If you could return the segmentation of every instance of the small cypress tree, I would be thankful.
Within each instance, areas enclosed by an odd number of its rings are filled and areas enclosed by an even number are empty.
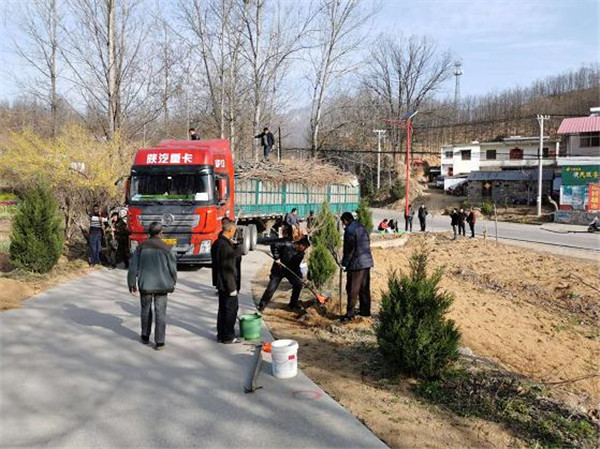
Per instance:
[[[320,242],[318,242],[312,247],[308,263],[308,276],[318,290],[319,289],[323,288],[330,280],[337,270],[337,265],[327,248]]]
[[[369,207],[369,203],[367,199],[363,198],[360,202],[359,207],[357,210],[357,219],[365,228],[369,233],[373,230],[374,226],[373,224],[372,213]]]
[[[45,184],[41,184],[26,192],[13,221],[11,240],[9,252],[11,261],[14,266],[31,272],[46,273],[56,264],[62,252],[64,241],[64,237],[62,229],[62,223],[56,202],[49,188]]]
[[[318,289],[326,285],[335,273],[337,266],[334,257],[341,245],[341,237],[337,225],[337,221],[330,209],[327,203],[324,202],[315,220],[315,230],[312,237],[313,247],[310,254],[308,266],[310,279]]]
[[[427,276],[428,253],[422,249],[411,256],[409,275],[399,275],[395,272],[391,274],[388,280],[388,291],[382,295],[380,321],[376,329],[379,350],[390,367],[395,373],[402,373],[423,378],[433,378],[439,376],[451,361],[457,359],[460,334],[453,321],[444,318],[454,300],[454,295],[440,291],[438,286],[443,274],[441,269],[436,270],[431,276]]]
[[[393,183],[389,190],[391,199],[394,201],[404,198],[406,191],[404,183],[399,177],[396,177],[396,178]]]
[[[341,243],[341,236],[337,225],[337,221],[330,209],[327,203],[323,202],[320,210],[317,215],[315,222],[315,230],[312,237],[314,244],[321,243],[328,250],[332,253],[339,250]]]

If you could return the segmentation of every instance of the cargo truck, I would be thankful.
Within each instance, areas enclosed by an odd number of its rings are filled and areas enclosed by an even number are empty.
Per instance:
[[[356,179],[346,184],[325,184],[307,185],[303,183],[269,182],[251,178],[237,179],[228,140],[182,141],[167,140],[151,148],[142,148],[137,151],[127,184],[128,224],[132,252],[146,237],[147,228],[154,220],[163,224],[165,242],[173,246],[180,263],[191,264],[210,264],[210,247],[221,231],[221,220],[225,217],[237,221],[241,242],[246,252],[255,249],[260,233],[268,233],[280,224],[286,213],[296,208],[300,218],[308,216],[310,210],[317,211],[323,202],[328,202],[334,213],[340,214],[347,210],[357,210],[360,194]]]

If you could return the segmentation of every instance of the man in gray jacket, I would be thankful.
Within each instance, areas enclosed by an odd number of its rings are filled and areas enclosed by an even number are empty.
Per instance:
[[[162,241],[162,225],[157,222],[152,222],[148,229],[149,238],[138,246],[130,261],[128,275],[128,285],[130,293],[136,296],[139,289],[141,302],[141,341],[145,344],[149,343],[152,324],[152,304],[154,301],[155,327],[155,349],[160,350],[164,347],[165,341],[167,294],[174,291],[177,278],[177,262],[175,256],[170,247]]]
[[[352,321],[355,317],[355,308],[358,299],[359,301],[359,315],[368,318],[371,314],[370,275],[370,269],[374,265],[370,247],[370,240],[369,233],[354,217],[351,212],[346,212],[340,217],[345,229],[344,235],[342,267],[347,271],[347,276],[346,289],[348,298],[346,315],[342,319],[342,321]]]

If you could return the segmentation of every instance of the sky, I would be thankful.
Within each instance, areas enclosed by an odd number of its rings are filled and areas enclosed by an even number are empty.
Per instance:
[[[380,33],[411,35],[425,35],[435,40],[441,50],[450,50],[456,58],[462,60],[461,95],[480,95],[517,86],[528,86],[532,81],[579,67],[584,64],[598,64],[600,60],[600,31],[599,26],[600,0],[436,0],[377,0],[378,13],[372,21],[370,34],[374,36]],[[9,100],[18,95],[19,89],[11,73],[26,75],[27,68],[16,57],[12,48],[12,40],[20,38],[14,23],[14,7],[18,0],[0,0],[0,100]],[[440,96],[452,96],[454,91],[454,82],[448,82]]]

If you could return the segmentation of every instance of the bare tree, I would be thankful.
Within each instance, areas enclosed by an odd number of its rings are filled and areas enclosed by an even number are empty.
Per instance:
[[[367,63],[370,70],[363,78],[364,85],[375,94],[381,104],[387,112],[389,119],[399,120],[403,114],[410,110],[419,109],[423,103],[434,97],[447,79],[451,76],[452,60],[449,52],[439,53],[435,43],[427,38],[414,36],[407,39],[402,37],[394,39],[382,36],[374,45]],[[400,137],[398,132],[393,132],[392,137],[396,145],[399,141]]]
[[[350,54],[358,48],[360,43],[360,30],[372,14],[365,14],[361,6],[360,0],[320,0],[317,16],[317,25],[318,29],[313,47],[309,53],[313,69],[311,75],[312,91],[310,125],[311,139],[311,150],[313,157],[319,146],[319,134],[324,102],[334,72],[339,74],[348,69],[344,64]]]
[[[312,8],[303,9],[280,1],[273,3],[274,9],[268,10],[266,0],[244,0],[244,5],[242,11],[245,27],[244,34],[245,41],[243,47],[242,56],[250,67],[252,100],[252,133],[256,136],[260,131],[261,123],[265,117],[264,109],[266,108],[269,116],[273,108],[269,98],[276,98],[277,90],[289,67],[288,62],[292,56],[307,47],[307,37],[311,32],[310,28],[313,22],[314,16]],[[253,147],[253,158],[258,159],[258,142],[255,141]]]
[[[161,112],[161,103],[156,101],[155,76],[154,66],[147,63],[149,48],[144,45],[152,41],[149,38],[150,32],[144,15],[139,7],[143,2],[139,0],[70,0],[75,24],[69,23],[69,46],[62,52],[70,68],[71,82],[80,89],[80,100],[87,104],[88,112],[94,112],[105,117],[101,124],[107,138],[112,139],[117,132],[122,132],[125,118],[130,120],[130,132],[134,132],[140,125],[156,118]],[[134,125],[134,116],[139,113],[143,115],[136,118]]]
[[[32,80],[27,80],[25,88],[31,92],[37,97],[45,100],[49,105],[51,113],[51,135],[56,136],[58,124],[59,95],[57,89],[57,80],[59,75],[58,62],[59,45],[60,37],[58,31],[64,16],[59,11],[58,0],[35,0],[24,4],[19,20],[19,24],[24,39],[15,40],[14,43],[17,54],[32,67],[40,75]]]

